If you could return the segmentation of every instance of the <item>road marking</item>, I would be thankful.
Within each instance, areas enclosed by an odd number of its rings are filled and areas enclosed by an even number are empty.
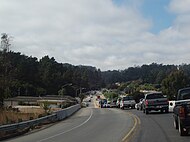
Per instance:
[[[129,139],[132,135],[134,131],[135,133],[136,128],[137,130],[137,125],[140,125],[141,123],[141,122],[138,116],[135,115],[131,113],[127,112],[126,113],[132,117],[134,121],[134,124],[130,131],[128,132],[122,140],[122,142],[126,142],[128,138]]]
[[[90,108],[91,112],[90,115],[87,120],[86,120],[82,123],[79,125],[72,128],[68,130],[57,134],[46,138],[44,139],[42,139],[36,142],[42,142],[47,140],[50,139],[54,138],[61,135],[69,132],[82,126],[88,122],[91,118],[93,114],[92,108],[91,110]]]

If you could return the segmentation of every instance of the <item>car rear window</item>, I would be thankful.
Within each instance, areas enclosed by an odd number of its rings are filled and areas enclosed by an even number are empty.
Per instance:
[[[164,98],[163,94],[160,94],[157,93],[153,94],[148,94],[146,98],[147,99],[151,99]]]
[[[123,99],[124,101],[129,100],[133,100],[133,97],[131,96],[126,96],[128,97],[123,97]]]
[[[179,99],[182,100],[190,99],[190,90],[186,90],[182,91]]]

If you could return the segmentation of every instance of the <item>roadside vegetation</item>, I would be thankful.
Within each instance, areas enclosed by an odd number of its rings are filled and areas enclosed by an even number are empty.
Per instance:
[[[111,92],[105,92],[104,95],[108,100],[114,100],[118,98],[119,97],[118,92],[114,91],[116,92],[113,91]]]

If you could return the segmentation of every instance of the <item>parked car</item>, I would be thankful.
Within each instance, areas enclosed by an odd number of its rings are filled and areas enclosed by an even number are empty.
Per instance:
[[[107,103],[107,99],[101,99],[99,102],[101,108],[105,108]]]
[[[144,113],[148,114],[148,113],[153,110],[155,111],[159,111],[159,109],[162,113],[164,110],[167,114],[169,110],[169,103],[166,97],[164,97],[162,93],[157,92],[153,92],[153,93],[146,94],[142,105],[143,111]]]
[[[120,103],[120,107],[121,109],[130,108],[135,108],[135,105],[136,103],[132,96],[124,96],[126,97],[122,97]]]
[[[120,108],[120,104],[121,98],[118,98],[116,102],[116,107]]]
[[[111,106],[111,102],[109,101],[107,101],[106,106],[106,108],[110,108]]]
[[[139,103],[137,103],[136,108],[138,110],[142,110],[143,106],[142,107],[144,99],[145,98],[141,98],[139,101]]]
[[[179,132],[181,136],[187,135],[190,129],[190,88],[183,88],[185,89],[180,89],[178,92],[177,99],[175,103],[175,106],[173,110],[174,111],[173,115],[174,119],[174,126]]]
[[[117,101],[117,99],[113,99],[112,101],[111,99],[110,106],[112,108],[117,107],[116,103]]]
[[[88,107],[89,106],[88,102],[82,102],[82,107]]]

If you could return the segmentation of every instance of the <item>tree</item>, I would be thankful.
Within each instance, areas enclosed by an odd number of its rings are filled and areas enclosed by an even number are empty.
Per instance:
[[[66,89],[65,88],[62,88],[58,91],[58,95],[62,97],[66,94]]]
[[[0,47],[2,48],[3,52],[1,52],[0,64],[1,64],[0,66],[2,67],[1,72],[0,83],[1,87],[0,89],[1,89],[0,93],[1,91],[0,107],[4,106],[3,105],[4,98],[8,97],[8,95],[9,97],[11,92],[10,87],[11,86],[10,83],[11,83],[10,80],[11,80],[10,77],[10,69],[11,67],[9,53],[9,49],[11,45],[10,42],[11,37],[6,34],[7,33],[2,33],[1,40],[1,45]]]
[[[1,48],[2,48],[4,52],[9,52],[10,50],[10,45],[11,47],[10,41],[12,37],[5,33],[0,34],[2,35],[1,38]]]
[[[104,95],[107,99],[111,100],[119,98],[118,97],[118,93],[116,92],[105,92]]]
[[[162,91],[166,96],[167,94],[168,99],[171,99],[169,100],[175,99],[176,96],[179,89],[189,86],[188,82],[189,84],[189,81],[188,76],[183,72],[185,71],[180,70],[176,70],[174,71],[162,81]]]

